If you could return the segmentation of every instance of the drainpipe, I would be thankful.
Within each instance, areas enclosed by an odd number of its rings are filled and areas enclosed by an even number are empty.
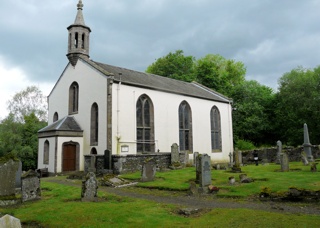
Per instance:
[[[119,97],[120,93],[121,79],[122,73],[119,73],[119,83],[117,87],[117,132],[116,136],[117,142],[117,155],[120,155],[120,142],[121,136],[119,130],[119,126],[120,120],[119,122],[120,114],[120,110],[119,105],[120,101]]]

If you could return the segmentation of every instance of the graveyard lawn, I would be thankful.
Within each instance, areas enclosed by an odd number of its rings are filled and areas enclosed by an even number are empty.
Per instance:
[[[287,191],[289,187],[294,187],[320,191],[320,172],[312,173],[309,166],[304,166],[299,163],[290,163],[291,172],[279,172],[279,165],[252,166],[254,165],[241,167],[242,171],[249,177],[255,179],[253,183],[243,184],[237,183],[230,187],[228,180],[230,176],[234,176],[237,182],[240,174],[230,173],[224,170],[212,170],[212,184],[219,187],[220,191],[216,194],[201,198],[187,196],[190,182],[195,180],[195,171],[194,167],[164,172],[157,172],[155,180],[151,182],[139,182],[138,187],[120,188],[99,187],[98,192],[98,202],[81,202],[81,181],[65,179],[66,177],[41,178],[42,199],[34,202],[28,202],[14,207],[0,208],[0,217],[6,214],[10,214],[20,219],[23,224],[37,224],[41,227],[134,227],[142,226],[147,227],[252,227],[319,227],[320,221],[320,208],[318,204],[295,203],[280,203],[255,201],[262,188],[267,188],[274,192],[282,192]],[[121,175],[121,177],[136,181],[141,179],[141,173]],[[181,214],[181,209],[201,209],[191,215]]]

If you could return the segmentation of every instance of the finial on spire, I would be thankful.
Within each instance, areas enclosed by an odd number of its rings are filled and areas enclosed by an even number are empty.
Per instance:
[[[78,9],[82,10],[83,8],[82,0],[79,0],[78,4],[77,5],[77,9],[80,10]]]

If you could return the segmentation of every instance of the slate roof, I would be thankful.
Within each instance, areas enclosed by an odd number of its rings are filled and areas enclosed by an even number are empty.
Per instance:
[[[73,116],[67,116],[57,121],[46,127],[45,127],[38,131],[38,133],[53,131],[68,131],[77,132],[81,132],[83,131]]]
[[[124,68],[101,63],[87,59],[82,59],[86,62],[107,76],[113,75],[115,82],[122,82],[120,83],[141,87],[171,93],[194,97],[226,103],[230,103],[231,99],[200,84],[195,82],[190,83],[165,77],[147,73],[141,72],[136,71]]]

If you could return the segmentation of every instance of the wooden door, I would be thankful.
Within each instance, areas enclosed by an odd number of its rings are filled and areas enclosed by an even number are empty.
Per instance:
[[[75,171],[76,169],[76,145],[68,144],[63,146],[63,171]]]

